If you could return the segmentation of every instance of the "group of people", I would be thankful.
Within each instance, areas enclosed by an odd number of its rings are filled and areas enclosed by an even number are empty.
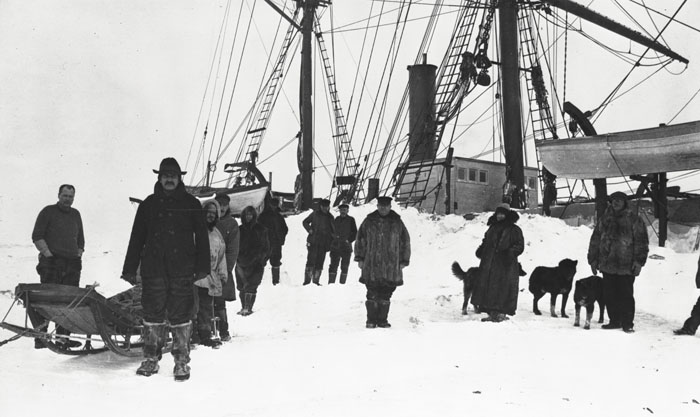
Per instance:
[[[241,300],[239,315],[251,315],[266,264],[270,263],[273,286],[279,284],[282,252],[288,230],[277,199],[269,199],[261,215],[251,206],[245,207],[240,214],[240,226],[230,212],[230,197],[222,193],[202,203],[186,191],[182,178],[185,173],[174,158],[165,158],[154,172],[158,177],[153,193],[140,203],[133,224],[121,276],[129,284],[140,285],[143,323],[144,360],[136,371],[138,375],[149,376],[158,372],[164,344],[171,333],[175,380],[182,381],[190,378],[190,348],[193,343],[214,347],[231,338],[226,307],[226,301]],[[345,284],[355,242],[355,258],[362,271],[362,281],[367,287],[367,327],[390,327],[387,318],[390,298],[396,287],[402,284],[402,269],[408,265],[410,257],[410,239],[406,228],[398,214],[391,210],[391,197],[380,197],[377,211],[369,215],[358,231],[347,204],[339,205],[340,215],[335,218],[329,212],[330,201],[322,199],[318,208],[302,223],[309,233],[307,270],[304,285],[312,281],[318,285],[326,254],[330,251],[329,283],[334,283],[340,266],[340,283]],[[40,255],[37,269],[41,282],[78,286],[82,267],[81,259],[85,246],[82,220],[78,211],[72,207],[76,190],[73,186],[65,184],[59,187],[58,202],[43,209],[38,217],[31,237]],[[79,347],[80,343],[69,338],[69,331],[58,326],[55,341],[61,348]],[[41,339],[35,339],[35,348],[45,347]],[[40,331],[42,323],[33,323]]]
[[[226,302],[238,299],[241,303],[240,316],[251,315],[266,264],[270,263],[273,286],[279,284],[282,252],[288,229],[277,200],[271,198],[260,216],[252,206],[242,209],[239,225],[231,213],[229,196],[222,193],[202,203],[186,191],[182,178],[185,173],[174,158],[165,158],[155,172],[158,176],[153,193],[140,204],[134,220],[121,277],[132,285],[142,284],[144,360],[136,371],[138,375],[149,376],[158,372],[164,344],[171,332],[175,380],[189,379],[190,346],[193,342],[212,347],[230,339]],[[398,214],[391,210],[391,197],[377,197],[377,210],[367,215],[358,229],[347,204],[339,204],[339,216],[330,214],[330,201],[324,199],[302,223],[307,232],[307,256],[303,284],[320,284],[326,253],[330,251],[329,284],[335,283],[339,265],[341,285],[346,282],[352,253],[361,271],[360,282],[366,286],[366,328],[389,327],[388,315],[392,294],[403,282],[403,269],[410,264],[411,248],[409,232]],[[610,195],[610,205],[597,222],[589,243],[588,261],[594,274],[602,273],[609,321],[603,328],[633,332],[635,309],[633,285],[648,256],[648,238],[644,223],[629,207],[625,194],[617,192]],[[476,253],[481,262],[472,302],[488,315],[482,321],[500,322],[515,314],[519,288],[520,265],[518,259],[525,247],[522,231],[516,224],[520,216],[505,203],[498,206],[487,222],[488,228]],[[65,183],[59,187],[58,202],[43,209],[37,218],[31,238],[40,254],[37,269],[41,282],[78,286],[82,267],[81,258],[86,246],[80,213],[72,207],[76,188]],[[675,334],[692,336],[700,325],[700,302],[699,298],[689,318]],[[69,339],[69,331],[58,326],[55,338],[57,345],[67,348],[81,345]],[[700,260],[695,284],[700,288]],[[38,338],[34,347],[45,347]],[[32,323],[40,330],[41,323]]]
[[[627,197],[623,192],[615,192],[608,197],[610,203],[603,215],[598,220],[590,239],[587,257],[593,274],[602,273],[604,301],[609,317],[609,323],[603,325],[602,329],[621,329],[628,334],[634,332],[635,303],[633,285],[646,261],[649,248],[646,227],[642,219],[629,208]],[[481,244],[476,251],[476,256],[480,259],[479,274],[472,298],[472,303],[488,315],[482,321],[500,322],[515,314],[517,306],[520,266],[517,258],[524,251],[524,241],[521,229],[516,224],[520,216],[505,203],[497,207],[494,214],[487,221],[488,228]],[[692,331],[700,324],[700,300],[697,307],[697,323]],[[692,328],[690,322],[686,328]]]

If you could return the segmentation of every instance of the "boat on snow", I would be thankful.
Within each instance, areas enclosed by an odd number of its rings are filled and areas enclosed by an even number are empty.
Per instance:
[[[567,139],[537,140],[536,144],[542,163],[550,172],[560,177],[576,179],[590,179],[620,177],[634,175],[689,170],[693,170],[700,166],[700,120],[681,124]]]

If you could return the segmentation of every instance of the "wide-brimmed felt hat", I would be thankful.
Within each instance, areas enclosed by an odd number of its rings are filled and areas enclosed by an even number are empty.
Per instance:
[[[349,205],[346,203],[341,203],[338,207],[339,209],[344,208],[349,208]]]
[[[328,206],[329,208],[330,204],[330,200],[326,199],[321,199],[318,204],[320,205],[318,206],[324,206],[324,207]]]
[[[184,175],[188,172],[181,170],[180,166],[175,158],[169,157],[165,158],[161,161],[159,169],[157,170],[154,169],[153,172],[157,174],[166,173],[175,173],[179,175]]]

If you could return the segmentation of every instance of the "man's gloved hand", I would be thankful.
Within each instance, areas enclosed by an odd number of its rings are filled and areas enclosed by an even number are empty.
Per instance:
[[[140,281],[136,274],[130,273],[122,273],[121,278],[133,286],[138,284],[141,282]]]
[[[598,275],[598,273],[597,264],[591,264],[591,270],[593,274],[594,275]]]
[[[400,264],[400,268],[402,269],[408,266],[408,263],[402,262]]]
[[[364,261],[358,261],[358,267],[361,269],[363,269]]]
[[[633,265],[632,270],[633,276],[637,276],[640,274],[642,267],[640,263],[634,262]]]

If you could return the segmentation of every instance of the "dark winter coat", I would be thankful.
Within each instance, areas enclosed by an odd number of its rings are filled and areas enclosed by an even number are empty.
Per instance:
[[[330,249],[331,243],[335,234],[335,230],[333,222],[335,217],[329,212],[324,212],[319,209],[317,209],[304,219],[302,224],[308,233],[307,240],[308,244],[324,251],[328,251]]]
[[[382,217],[377,210],[367,216],[360,226],[355,243],[355,261],[363,262],[360,282],[367,284],[392,285],[398,286],[403,285],[402,267],[408,266],[411,254],[410,239],[409,233],[399,215],[391,210],[388,215]]]
[[[342,253],[352,253],[352,243],[355,241],[357,233],[357,226],[354,218],[348,215],[346,216],[339,216],[334,218],[334,226],[336,234],[330,248],[331,252]]]
[[[240,248],[237,261],[237,265],[242,268],[263,267],[269,258],[270,254],[270,245],[267,230],[264,226],[257,222],[257,214],[252,207],[246,207],[241,214],[241,224],[239,228],[240,236]],[[253,220],[249,222],[246,221],[246,212],[250,210],[253,214]]]
[[[619,275],[634,275],[633,266],[636,262],[640,267],[644,266],[648,253],[648,238],[646,228],[641,218],[632,212],[625,203],[625,208],[616,213],[610,206],[598,221],[590,240],[588,252],[588,263],[601,272]]]
[[[482,311],[502,313],[514,315],[516,311],[519,286],[519,273],[520,269],[517,257],[524,251],[524,241],[521,229],[515,224],[520,217],[515,211],[509,211],[505,219],[499,222],[495,214],[486,222],[489,227],[476,254],[481,260],[479,268],[479,274],[472,298],[472,304],[479,306]]]
[[[288,227],[284,218],[280,212],[279,208],[268,207],[259,215],[258,222],[267,228],[268,232],[268,237],[272,246],[283,246],[285,242],[288,231]]]
[[[123,274],[135,274],[140,263],[141,267],[140,274],[145,277],[165,276],[169,277],[182,276],[206,275],[210,273],[210,253],[208,232],[205,219],[200,202],[186,191],[184,185],[180,182],[172,194],[166,195],[161,184],[157,182],[154,188],[154,193],[146,198],[139,206],[134,221],[123,269]]]

